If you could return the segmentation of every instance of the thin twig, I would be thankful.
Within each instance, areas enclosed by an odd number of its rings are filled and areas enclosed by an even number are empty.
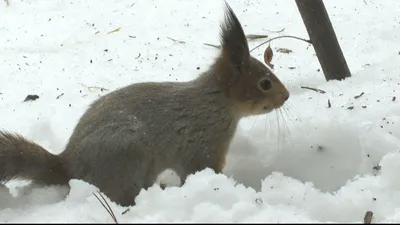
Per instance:
[[[256,49],[263,45],[272,41],[273,40],[279,39],[282,38],[291,38],[299,40],[306,42],[310,44],[312,44],[310,40],[308,40],[294,36],[288,35],[282,35],[284,36],[280,36],[272,38],[258,45],[251,50],[249,51],[251,52]]]
[[[120,214],[124,215],[131,210],[130,209],[129,207],[128,209],[127,209]]]
[[[357,99],[364,95],[364,92],[362,92],[362,93],[356,96],[353,97],[356,99]]]
[[[286,29],[284,28],[278,31],[270,31],[272,30],[263,29],[263,30],[273,33],[280,33],[284,31]]]
[[[141,54],[140,52],[137,57],[134,58],[137,59],[141,56]]]
[[[100,90],[101,92],[106,91],[108,91],[108,89],[103,87],[93,86],[88,86],[82,83],[80,83],[81,85],[87,87],[90,92],[94,92],[96,90]]]
[[[182,41],[168,37],[167,38],[175,42],[177,42],[181,44],[187,43],[184,41]]]
[[[119,27],[107,33],[109,34],[116,33],[114,32],[119,32],[121,28],[122,27]]]
[[[218,49],[222,48],[218,45],[216,45],[205,43],[202,44],[213,47]]]
[[[118,222],[114,213],[112,209],[109,205],[108,203],[100,192],[98,190],[97,194],[98,193],[105,203],[105,204],[100,200],[98,196],[94,193],[93,194],[101,204],[106,210],[112,218],[117,225],[118,223]]]
[[[112,215],[114,218],[116,223],[118,223],[115,215],[112,209],[106,200],[100,192],[98,192],[100,196],[106,204],[112,214]]]
[[[326,91],[320,89],[314,88],[303,86],[301,86],[302,89],[306,89],[315,91],[319,93],[323,93],[322,94],[326,93]]]
[[[294,51],[291,50],[286,48],[280,48],[276,50],[279,51],[277,52],[284,53],[288,54]]]
[[[250,40],[254,40],[259,39],[266,38],[269,36],[267,35],[260,35],[254,34],[250,34],[245,36],[247,37],[246,38]],[[207,43],[202,43],[205,45],[209,46],[219,49],[222,47],[220,45],[216,45]]]
[[[250,40],[254,40],[258,39],[267,38],[268,36],[269,35],[264,35],[252,34],[248,34],[250,35],[246,35],[246,38]]]
[[[94,90],[97,90],[95,89],[102,91],[100,92],[107,91],[108,91],[108,89],[101,87],[94,86],[92,87],[88,87],[89,91],[94,92]]]
[[[55,98],[58,99],[64,95],[64,93],[62,93]]]

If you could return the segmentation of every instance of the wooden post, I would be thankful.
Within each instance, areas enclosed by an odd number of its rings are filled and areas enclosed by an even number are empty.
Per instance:
[[[351,76],[351,74],[339,44],[335,33],[325,7],[322,0],[295,0],[298,8],[317,56],[322,68],[324,74],[327,81],[335,79],[336,80],[341,80]]]

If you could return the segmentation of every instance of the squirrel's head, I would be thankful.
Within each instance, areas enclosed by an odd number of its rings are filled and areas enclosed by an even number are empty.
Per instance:
[[[221,27],[221,53],[215,64],[215,74],[217,78],[217,82],[222,91],[226,94],[229,99],[233,100],[235,106],[243,116],[257,115],[269,112],[282,106],[289,97],[289,93],[287,89],[272,71],[263,63],[251,56],[249,50],[247,40],[241,25],[238,19],[229,5],[225,3],[226,6],[225,19]]]

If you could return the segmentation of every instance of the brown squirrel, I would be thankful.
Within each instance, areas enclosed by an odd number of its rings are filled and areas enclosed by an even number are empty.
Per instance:
[[[12,179],[18,178],[31,180],[35,185],[68,185],[69,179],[80,179],[94,185],[114,202],[123,206],[134,205],[136,197],[142,188],[146,189],[154,184],[159,174],[167,169],[172,169],[179,175],[182,185],[188,175],[211,167],[217,174],[222,172],[230,143],[240,119],[247,116],[264,114],[282,106],[289,97],[289,92],[277,77],[261,62],[250,55],[248,43],[240,22],[229,5],[225,1],[225,18],[221,26],[221,50],[211,67],[195,79],[187,82],[154,82],[133,84],[102,96],[92,104],[80,119],[71,136],[64,151],[58,155],[51,154],[40,146],[15,133],[0,131],[0,184],[4,184]]]

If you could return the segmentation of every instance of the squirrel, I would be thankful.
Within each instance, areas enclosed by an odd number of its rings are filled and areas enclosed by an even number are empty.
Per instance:
[[[222,173],[230,144],[241,118],[268,113],[282,106],[289,99],[289,92],[284,85],[271,70],[260,61],[250,55],[247,39],[240,22],[228,3],[224,1],[224,19],[220,25],[220,39],[221,45],[219,54],[209,68],[192,80],[183,82],[157,82],[135,83],[108,93],[94,101],[81,117],[66,145],[64,151],[57,155],[50,153],[39,145],[16,133],[0,131],[0,184],[4,184],[13,179],[26,179],[39,186],[58,185],[68,185],[70,179],[80,179],[95,186],[112,201],[122,206],[134,206],[136,197],[142,189],[146,189],[154,185],[159,174],[168,169],[172,169],[179,177],[182,186],[187,176],[210,167],[217,173]]]

